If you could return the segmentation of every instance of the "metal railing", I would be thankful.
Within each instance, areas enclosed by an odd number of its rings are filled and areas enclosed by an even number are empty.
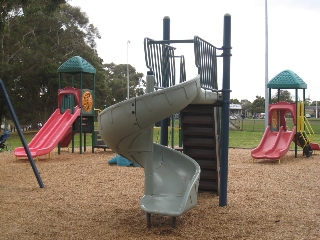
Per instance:
[[[180,83],[185,82],[186,80],[186,74],[185,63],[185,59],[183,55],[180,57]]]
[[[194,39],[194,48],[195,60],[195,64],[198,69],[198,73],[200,76],[201,87],[207,89],[213,90],[217,90],[218,89],[217,80],[217,64],[216,47],[204,40],[197,36],[195,36]]]
[[[218,90],[217,77],[217,57],[216,52],[217,48],[211,44],[195,35],[194,39],[188,40],[166,40],[156,41],[146,37],[144,41],[145,59],[147,68],[154,73],[155,79],[155,88],[163,88],[175,85],[176,70],[175,69],[175,58],[180,57],[180,83],[186,81],[186,77],[185,60],[184,56],[175,56],[174,53],[175,48],[169,45],[171,43],[194,43],[195,64],[198,69],[198,73],[200,76],[201,87],[209,90]]]
[[[169,45],[155,42],[153,39],[145,38],[144,42],[145,58],[147,68],[154,73],[155,79],[155,88],[163,88],[175,85],[175,69],[174,52],[175,48]]]

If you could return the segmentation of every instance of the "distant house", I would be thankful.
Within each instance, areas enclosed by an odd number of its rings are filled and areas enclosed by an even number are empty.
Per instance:
[[[241,104],[230,104],[230,115],[232,115],[241,116],[242,112],[242,108]]]

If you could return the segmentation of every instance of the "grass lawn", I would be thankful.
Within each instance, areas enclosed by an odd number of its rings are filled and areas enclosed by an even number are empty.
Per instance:
[[[260,120],[256,120],[259,124],[260,131],[237,131],[231,130],[229,133],[229,147],[242,148],[253,148],[257,147],[260,142],[264,132],[264,128],[261,127],[264,126],[264,121]],[[172,145],[179,146],[179,131],[178,127],[172,129],[171,126],[168,131],[168,144],[171,148]],[[12,132],[7,142],[10,146],[11,150],[15,149],[14,148],[22,146],[22,143],[19,137],[17,132]],[[313,128],[315,133],[312,137],[312,142],[320,143],[320,121],[316,120],[318,121],[313,121]],[[37,132],[38,131],[27,131],[23,133],[27,143],[29,143]],[[154,129],[154,142],[160,143],[160,128],[156,127]],[[87,134],[86,141],[86,146],[91,146],[92,144],[91,134]],[[79,134],[75,134],[75,147],[79,147]],[[291,148],[294,149],[294,145],[292,142]],[[172,139],[174,139],[173,144]]]

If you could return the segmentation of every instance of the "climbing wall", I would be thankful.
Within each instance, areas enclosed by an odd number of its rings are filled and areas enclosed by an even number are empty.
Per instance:
[[[183,152],[198,162],[201,168],[201,171],[199,187],[199,191],[211,191],[219,194],[219,176],[218,172],[219,166],[219,140],[218,136],[220,123],[217,116],[219,108],[215,107],[212,105],[190,105],[181,111],[181,124],[183,136]]]

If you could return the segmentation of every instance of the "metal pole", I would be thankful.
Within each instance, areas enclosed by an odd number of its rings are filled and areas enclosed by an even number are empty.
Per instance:
[[[229,122],[230,100],[230,68],[231,46],[231,14],[225,14],[224,18],[224,22],[223,49],[223,81],[222,90],[223,94],[222,117],[221,140],[221,152],[220,175],[220,187],[219,202],[219,206],[227,206],[227,195],[228,173],[228,161],[229,139]]]
[[[129,68],[128,53],[128,48],[130,41],[129,39],[127,42],[127,99],[129,99],[130,98],[129,93]]]
[[[160,141],[161,145],[168,146],[168,126],[169,118],[168,118],[161,120],[161,130]],[[170,19],[167,15],[163,20],[163,40],[170,40]],[[165,84],[168,82],[167,76],[168,78],[167,74],[162,74],[163,84],[163,86],[164,88],[169,87]],[[164,59],[163,64],[170,64],[165,61],[169,61],[169,59]]]
[[[268,22],[267,5],[267,0],[265,0],[265,129],[268,125],[268,108],[269,98],[267,85],[268,83]]]
[[[298,124],[299,119],[298,121],[298,119],[299,117],[297,113],[298,113],[298,89],[295,89],[295,95],[296,111],[296,122],[294,123],[296,127]],[[297,158],[297,144],[298,140],[297,131],[296,129],[295,138],[295,158]],[[303,92],[303,97],[305,97],[305,92]],[[301,105],[300,107],[300,113],[301,111]],[[303,112],[304,114],[304,110],[303,108]]]
[[[16,128],[18,132],[19,136],[24,148],[26,153],[29,160],[29,162],[32,168],[37,180],[40,187],[40,188],[44,188],[44,185],[41,178],[33,158],[31,154],[30,150],[22,132],[16,115],[8,95],[4,85],[1,79],[0,80],[0,89],[4,98],[6,102],[14,122]]]
[[[145,160],[145,164],[144,168],[145,174],[145,191],[144,189],[145,195],[153,194],[154,190],[152,186],[153,186],[154,177],[153,171],[154,173],[153,166],[153,161],[149,161]],[[146,93],[150,93],[154,92],[154,87],[155,77],[153,71],[149,71],[147,72],[146,81]],[[145,156],[145,159],[150,158],[152,158],[152,151],[150,152],[146,151],[143,155]],[[153,137],[153,128],[150,129],[151,133],[150,133]]]

